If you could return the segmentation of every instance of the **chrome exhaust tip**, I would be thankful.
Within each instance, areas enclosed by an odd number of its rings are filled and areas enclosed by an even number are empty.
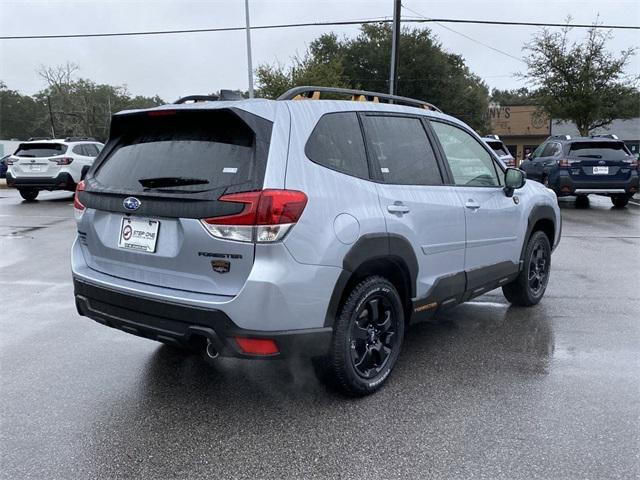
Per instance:
[[[214,359],[218,357],[219,355],[218,351],[215,348],[210,340],[208,338],[206,349],[206,353],[209,358]]]

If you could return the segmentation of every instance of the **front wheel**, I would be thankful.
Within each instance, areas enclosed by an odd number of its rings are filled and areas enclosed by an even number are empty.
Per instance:
[[[517,278],[512,282],[503,286],[503,293],[508,301],[514,305],[523,306],[531,306],[537,304],[542,298],[544,294],[549,280],[551,261],[551,248],[549,240],[545,233],[541,231],[535,231],[530,237],[525,250],[524,261],[524,265]]]
[[[347,395],[360,396],[368,395],[378,390],[390,374],[397,360],[402,346],[404,333],[404,315],[400,296],[392,284],[386,279],[380,276],[370,276],[359,283],[353,288],[342,306],[334,327],[334,332],[329,356],[324,360],[328,371],[326,377]]]
[[[611,197],[612,204],[617,208],[623,208],[627,205],[629,201],[629,197],[625,195],[618,195]]]
[[[39,193],[39,191],[35,189],[19,189],[19,193],[24,200],[29,201],[34,201],[37,197]]]

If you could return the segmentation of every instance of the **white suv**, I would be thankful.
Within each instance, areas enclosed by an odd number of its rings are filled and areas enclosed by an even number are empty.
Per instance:
[[[7,186],[17,188],[24,199],[28,201],[35,200],[40,190],[75,190],[76,185],[84,176],[101,150],[104,145],[91,138],[70,137],[65,139],[41,140],[28,141],[20,144],[14,154],[7,158],[6,162],[8,167],[6,176]]]

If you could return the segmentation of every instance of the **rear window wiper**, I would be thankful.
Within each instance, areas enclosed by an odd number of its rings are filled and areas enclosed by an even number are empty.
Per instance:
[[[182,177],[156,177],[154,178],[149,178],[139,179],[138,182],[144,187],[153,189],[158,188],[182,186],[209,184],[209,180],[196,178]]]
[[[578,157],[583,158],[594,158],[598,159],[602,158],[602,155],[594,154],[592,155],[578,155]]]

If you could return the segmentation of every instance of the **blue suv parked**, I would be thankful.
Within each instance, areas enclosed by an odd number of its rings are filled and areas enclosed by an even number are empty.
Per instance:
[[[554,191],[559,196],[577,195],[580,200],[591,194],[609,196],[614,206],[622,208],[627,205],[630,198],[637,192],[639,187],[638,160],[634,157],[625,144],[614,135],[596,135],[588,137],[571,137],[567,135],[550,137],[534,151],[531,157],[522,162],[520,168],[526,172],[528,178],[538,181]]]

